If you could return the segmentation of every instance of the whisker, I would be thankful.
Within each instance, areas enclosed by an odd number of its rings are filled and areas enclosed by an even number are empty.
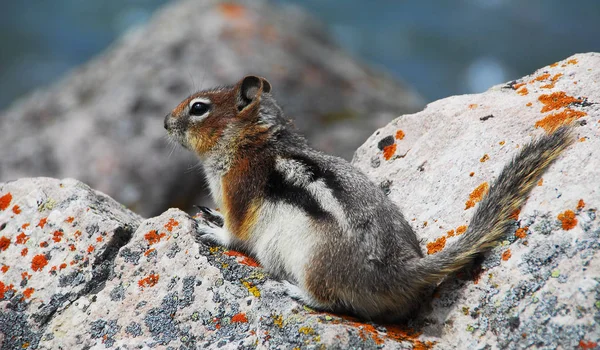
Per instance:
[[[188,74],[192,83],[192,89],[189,94],[190,96],[194,94],[197,91],[195,81],[192,72],[188,70]]]

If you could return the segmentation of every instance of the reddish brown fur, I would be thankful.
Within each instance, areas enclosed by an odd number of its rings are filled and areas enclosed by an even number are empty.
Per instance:
[[[198,97],[197,95],[195,96],[193,96],[189,97],[180,103],[171,113],[173,117],[177,118],[181,116],[181,115],[186,109],[189,103],[193,98]]]
[[[274,160],[263,152],[264,145],[269,139],[269,130],[267,126],[253,124],[258,117],[262,87],[256,93],[254,100],[241,111],[238,110],[239,97],[241,85],[241,81],[235,88],[202,92],[191,96],[179,104],[172,112],[172,116],[176,118],[182,117],[184,113],[188,113],[188,105],[194,99],[200,97],[208,98],[213,106],[218,106],[200,123],[190,126],[187,134],[188,142],[200,156],[212,149],[222,137],[224,132],[227,127],[237,128],[234,132],[238,133],[234,139],[228,141],[228,152],[231,158],[231,163],[228,171],[222,178],[222,187],[223,209],[226,213],[226,228],[240,240],[247,239],[258,218],[258,212],[262,205],[261,192],[271,168],[267,164],[273,164]],[[249,159],[253,159],[253,166],[250,165]],[[254,184],[248,187],[248,183]]]
[[[266,171],[270,168],[266,165],[273,162],[267,155],[261,155],[260,149],[249,149],[236,152],[236,159],[233,165],[225,175],[222,180],[223,192],[223,202],[227,220],[226,224],[229,231],[241,240],[247,239],[258,218],[258,210],[262,204],[262,189],[264,188],[267,177]],[[249,160],[251,157],[256,161],[255,165],[251,166]],[[253,185],[248,186],[249,183]]]

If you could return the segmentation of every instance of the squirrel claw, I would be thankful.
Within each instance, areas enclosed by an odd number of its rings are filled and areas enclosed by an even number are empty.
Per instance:
[[[219,245],[223,246],[228,247],[230,241],[228,232],[224,229],[220,227],[213,227],[206,225],[201,225],[196,228],[196,234],[195,234],[197,241],[214,245]]]
[[[202,218],[203,218],[209,222],[219,227],[223,227],[224,223],[224,219],[223,215],[215,210],[202,206],[194,205],[194,207],[198,209],[201,213]]]

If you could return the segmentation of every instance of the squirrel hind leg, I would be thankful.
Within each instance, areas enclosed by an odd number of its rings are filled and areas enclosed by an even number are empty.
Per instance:
[[[292,299],[296,300],[309,307],[316,310],[323,311],[335,311],[333,306],[318,300],[312,296],[309,292],[292,283],[287,280],[282,281],[286,289],[287,293]]]

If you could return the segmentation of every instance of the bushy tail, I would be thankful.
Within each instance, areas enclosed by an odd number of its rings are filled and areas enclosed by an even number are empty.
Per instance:
[[[523,147],[520,153],[505,167],[483,200],[479,204],[466,232],[455,242],[438,253],[424,257],[416,262],[414,268],[415,277],[422,287],[437,283],[444,277],[449,274],[460,270],[472,262],[477,255],[494,247],[496,242],[503,238],[512,223],[511,215],[524,204],[529,193],[546,170],[573,141],[571,127],[563,126],[552,134],[546,135]]]

